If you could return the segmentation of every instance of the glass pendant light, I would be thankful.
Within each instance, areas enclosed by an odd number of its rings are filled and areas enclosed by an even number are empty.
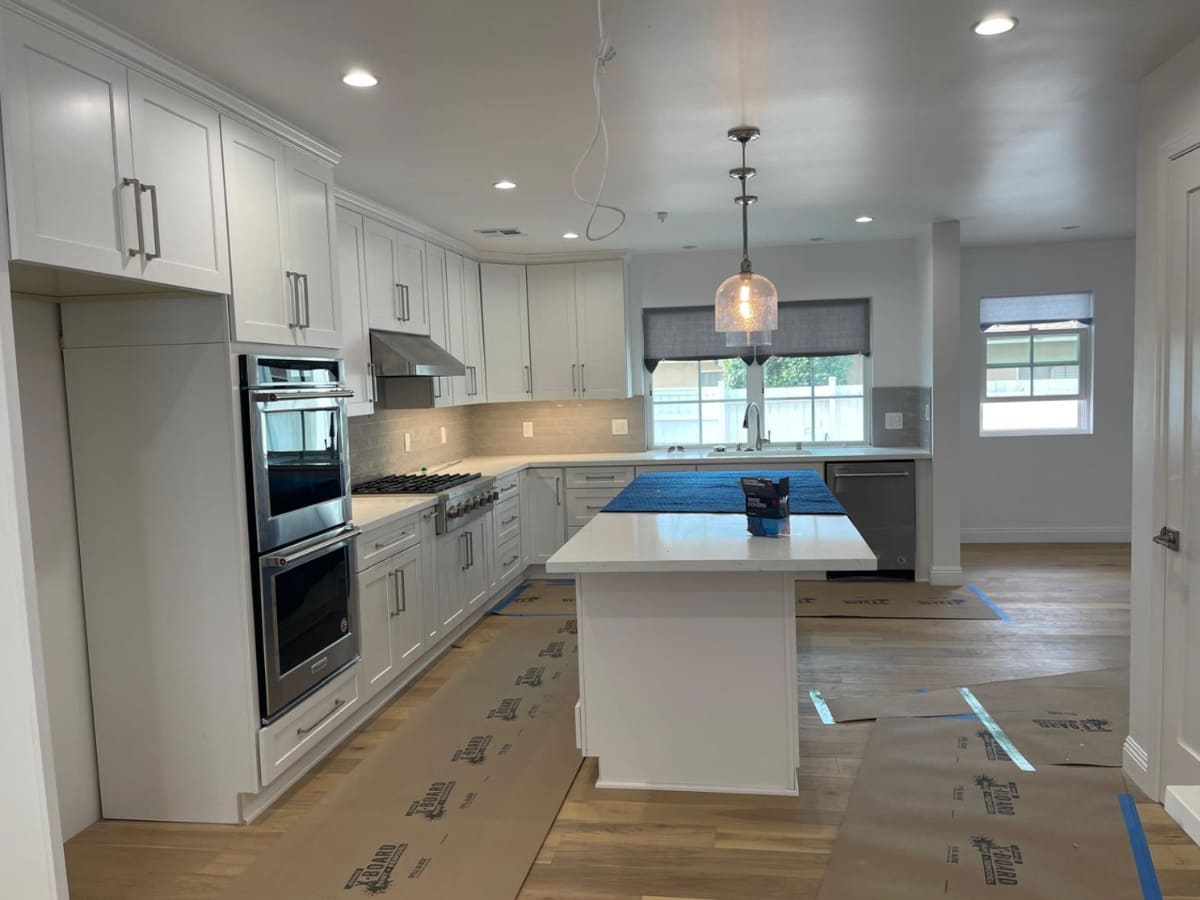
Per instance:
[[[753,272],[748,253],[748,209],[758,198],[746,192],[746,181],[756,174],[756,170],[745,165],[746,144],[760,137],[759,128],[751,126],[741,126],[729,130],[727,138],[742,145],[742,167],[729,170],[730,177],[739,180],[743,192],[734,200],[742,207],[743,257],[739,273],[724,280],[716,291],[715,308],[715,330],[726,333],[727,346],[736,347],[764,346],[771,344],[772,332],[778,328],[778,296],[776,288],[768,278]]]

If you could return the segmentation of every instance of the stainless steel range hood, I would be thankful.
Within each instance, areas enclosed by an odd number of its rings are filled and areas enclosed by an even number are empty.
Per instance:
[[[443,378],[466,375],[465,365],[438,345],[430,337],[371,329],[370,334],[371,360],[376,389],[374,393],[376,406],[389,409],[432,409],[449,385]]]

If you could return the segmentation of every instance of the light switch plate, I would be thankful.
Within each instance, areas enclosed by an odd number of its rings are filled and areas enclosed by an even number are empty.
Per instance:
[[[611,433],[614,435],[628,435],[628,419],[622,418],[611,419]]]
[[[523,437],[528,438],[532,438],[534,433],[533,430],[533,422],[529,421],[525,421],[522,423],[523,433]]]
[[[447,431],[446,426],[442,425],[440,428],[440,443],[443,444],[447,443]]]
[[[903,430],[903,413],[899,412],[887,412],[885,415],[885,430]]]
[[[405,431],[403,439],[403,446],[404,452],[411,452],[412,446],[411,433]]]

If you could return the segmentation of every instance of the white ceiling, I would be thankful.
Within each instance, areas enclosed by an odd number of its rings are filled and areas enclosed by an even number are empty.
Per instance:
[[[967,244],[1127,235],[1134,230],[1135,82],[1200,33],[1198,0],[1009,0],[1003,9],[1021,18],[1009,36],[979,39],[969,26],[997,6],[983,0],[605,0],[605,16],[617,54],[602,81],[613,155],[606,199],[628,210],[628,225],[599,247],[653,251],[736,246],[740,241],[734,182],[725,174],[738,158],[724,132],[743,121],[762,127],[764,139],[750,146],[749,163],[761,172],[750,184],[762,200],[751,211],[751,240],[758,245],[908,236],[932,220],[959,218]],[[592,132],[591,68],[598,34],[593,0],[204,0],[76,0],[79,6],[283,116],[344,152],[338,182],[479,247],[521,253],[585,249],[560,237],[565,230],[583,231],[589,208],[571,195],[569,173]],[[342,86],[340,75],[353,65],[366,66],[381,80],[368,92]],[[488,240],[472,233],[475,228],[518,225],[528,236]],[[516,191],[496,192],[490,185],[503,176],[519,183]],[[864,227],[851,220],[864,211],[877,219]],[[665,225],[655,219],[656,210],[671,211]]]

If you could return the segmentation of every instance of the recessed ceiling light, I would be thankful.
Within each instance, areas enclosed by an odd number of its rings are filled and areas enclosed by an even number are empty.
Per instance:
[[[517,185],[510,180],[504,179],[494,183],[493,187],[499,190],[510,190],[515,189]]]
[[[363,88],[368,87],[372,87],[378,84],[378,79],[369,72],[360,68],[356,68],[351,70],[344,75],[342,80],[346,84],[350,86]]]
[[[864,215],[856,217],[855,222],[857,223],[864,224],[873,222],[874,220],[872,216]]]
[[[1013,30],[1018,22],[1016,17],[1008,15],[992,15],[978,22],[973,26],[973,31],[979,36],[994,36],[1004,34]]]
[[[561,236],[565,239],[572,240],[579,238],[579,234],[572,231],[568,231]]]

